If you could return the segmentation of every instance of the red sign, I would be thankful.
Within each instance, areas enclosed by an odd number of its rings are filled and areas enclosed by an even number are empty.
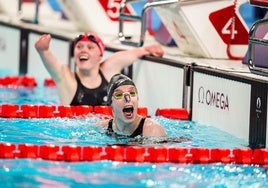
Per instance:
[[[268,0],[251,0],[249,1],[251,5],[263,6],[263,7],[267,8],[268,6]]]
[[[213,12],[209,15],[209,18],[212,24],[223,41],[227,44],[242,44],[240,45],[248,44],[248,32],[235,12],[234,7],[233,5],[223,9]]]
[[[120,5],[122,0],[99,0],[99,2],[107,15],[110,19],[110,20],[114,21],[118,21],[119,19],[120,9]],[[129,11],[128,7],[125,7],[125,12],[123,13],[130,14],[130,9]]]

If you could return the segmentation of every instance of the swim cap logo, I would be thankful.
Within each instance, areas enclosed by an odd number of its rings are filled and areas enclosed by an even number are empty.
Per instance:
[[[206,90],[202,85],[198,90],[198,103],[200,103],[209,106],[213,106],[220,109],[224,110],[228,110],[229,112],[229,100],[228,95],[221,92],[216,91]]]

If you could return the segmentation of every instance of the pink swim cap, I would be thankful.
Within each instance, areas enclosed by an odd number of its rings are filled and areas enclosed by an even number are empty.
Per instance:
[[[74,40],[74,46],[78,43],[76,42],[83,41],[88,41],[96,43],[100,50],[101,54],[102,55],[103,55],[105,47],[105,46],[102,40],[98,35],[91,33],[85,33],[83,36],[82,34],[77,36]]]

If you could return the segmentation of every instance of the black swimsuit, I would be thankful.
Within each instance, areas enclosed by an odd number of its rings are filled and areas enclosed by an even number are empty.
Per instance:
[[[140,122],[137,128],[129,137],[133,138],[140,135],[141,137],[142,135],[144,123],[146,118],[144,117],[143,117]],[[109,136],[116,136],[119,135],[115,133],[112,127],[113,121],[113,119],[111,119],[108,124],[108,126],[106,134]]]
[[[81,82],[77,74],[75,72],[75,77],[77,81],[77,89],[74,97],[70,105],[89,105],[93,106],[102,105],[107,105],[107,90],[108,82],[105,78],[101,71],[99,71],[99,73],[101,77],[101,83],[99,87],[92,89],[86,88]]]

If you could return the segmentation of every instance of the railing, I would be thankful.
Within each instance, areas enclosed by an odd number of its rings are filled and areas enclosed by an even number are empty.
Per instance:
[[[124,44],[134,46],[140,47],[138,46],[143,46],[146,32],[147,20],[147,13],[150,9],[158,6],[162,6],[178,3],[178,0],[165,0],[161,1],[147,2],[142,10],[142,12],[141,16],[132,15],[130,14],[126,14],[125,11],[127,4],[130,3],[134,2],[136,0],[123,0],[121,4],[120,10],[119,21],[119,31],[118,36],[121,43]],[[138,42],[135,42],[128,40],[124,32],[124,27],[123,25],[125,20],[128,20],[137,21],[141,22],[141,26],[140,37]]]
[[[268,31],[268,21],[267,16],[268,14],[266,14],[265,18],[257,21],[254,23],[250,29],[249,33],[249,37],[248,56],[249,56],[248,61],[248,66],[251,72],[257,74],[265,76],[268,76],[268,65],[267,61],[268,55],[268,35],[267,37]],[[267,8],[268,6],[268,1],[266,0],[260,1],[262,0],[250,0],[250,4],[258,6],[263,6]]]

